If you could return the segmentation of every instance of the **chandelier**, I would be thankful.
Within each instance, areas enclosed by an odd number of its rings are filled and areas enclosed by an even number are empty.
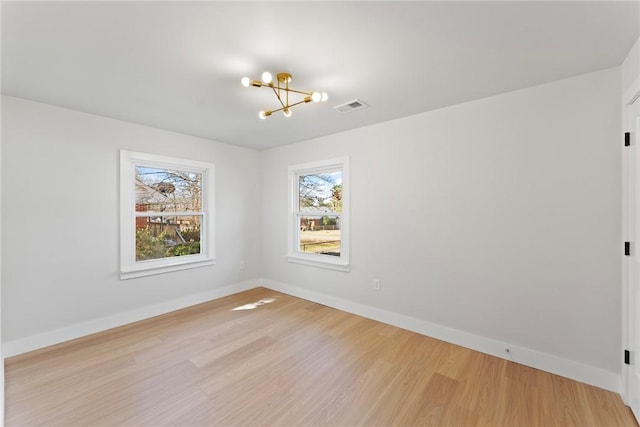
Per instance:
[[[292,75],[284,72],[277,73],[276,78],[276,82],[274,84],[272,74],[266,71],[261,75],[262,81],[254,80],[247,77],[243,77],[241,82],[244,87],[254,86],[255,87],[263,87],[272,89],[281,106],[277,109],[260,111],[259,116],[263,120],[277,112],[282,111],[285,117],[291,117],[291,108],[304,103],[325,101],[329,98],[326,92],[315,92],[317,91],[308,92],[297,90],[290,88],[289,84],[292,79]],[[298,101],[290,103],[290,93],[296,94],[305,97]]]

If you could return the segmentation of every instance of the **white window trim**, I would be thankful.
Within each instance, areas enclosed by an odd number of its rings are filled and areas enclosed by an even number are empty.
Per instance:
[[[349,157],[341,157],[327,160],[289,166],[289,209],[288,232],[288,251],[287,258],[289,262],[302,264],[346,272],[350,272],[349,253],[350,249],[349,241],[350,231],[349,208],[350,187],[349,174]],[[339,257],[328,255],[304,253],[299,251],[299,230],[297,218],[299,201],[298,176],[312,173],[316,173],[335,168],[342,168],[342,211],[340,215],[341,243],[341,253]]]
[[[215,264],[215,258],[214,245],[215,241],[214,216],[215,164],[144,153],[120,150],[120,276],[121,280],[211,265]],[[145,166],[184,170],[202,173],[202,192],[201,253],[197,254],[164,258],[152,260],[136,261],[135,256],[136,239],[135,184],[135,166]]]

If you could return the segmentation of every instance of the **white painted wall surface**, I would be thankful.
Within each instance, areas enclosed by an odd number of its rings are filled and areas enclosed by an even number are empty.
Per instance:
[[[338,299],[393,312],[500,342],[504,342],[595,368],[609,374],[608,387],[615,390],[620,371],[621,192],[620,173],[620,68],[615,68],[572,78],[263,152],[263,276],[271,281]],[[351,273],[347,273],[287,263],[287,165],[348,155],[351,161]],[[381,279],[382,292],[372,291],[372,279]]]
[[[636,89],[640,88],[640,37],[636,42],[621,66],[621,76],[622,80],[621,85],[623,93],[628,92],[634,84]]]
[[[174,133],[5,96],[2,100],[2,264],[3,340],[7,342],[45,336],[53,330],[56,337],[67,338],[76,333],[111,326],[119,321],[130,321],[141,313],[156,314],[159,309],[171,307],[170,301],[195,302],[195,296],[217,295],[215,291],[260,277],[261,267],[260,229],[259,152]],[[118,183],[119,149],[124,149],[212,162],[216,164],[216,233],[217,264],[213,266],[124,281],[119,280]],[[35,339],[20,350],[38,345],[42,340]],[[246,270],[239,269],[241,260],[246,263]],[[72,329],[83,324],[87,327]]]

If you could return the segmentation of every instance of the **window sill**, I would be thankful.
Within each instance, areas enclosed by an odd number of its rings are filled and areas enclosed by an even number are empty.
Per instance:
[[[305,257],[298,256],[292,255],[288,255],[287,258],[289,262],[312,266],[317,267],[339,271],[346,272],[350,272],[350,267],[349,263],[341,262],[337,262],[332,260],[316,259],[316,256],[312,259]],[[322,257],[320,254],[318,257]]]
[[[166,273],[171,272],[214,265],[216,259],[210,258],[194,261],[189,261],[165,265],[158,265],[139,267],[128,269],[122,269],[120,273],[120,279],[123,280]]]

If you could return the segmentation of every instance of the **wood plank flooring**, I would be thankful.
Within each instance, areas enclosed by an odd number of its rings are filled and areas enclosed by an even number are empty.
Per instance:
[[[636,426],[633,416],[617,394],[340,311],[262,288],[242,293],[6,360],[6,426],[48,425],[53,426],[159,426],[166,425],[203,426],[357,426],[427,425],[442,426]]]

